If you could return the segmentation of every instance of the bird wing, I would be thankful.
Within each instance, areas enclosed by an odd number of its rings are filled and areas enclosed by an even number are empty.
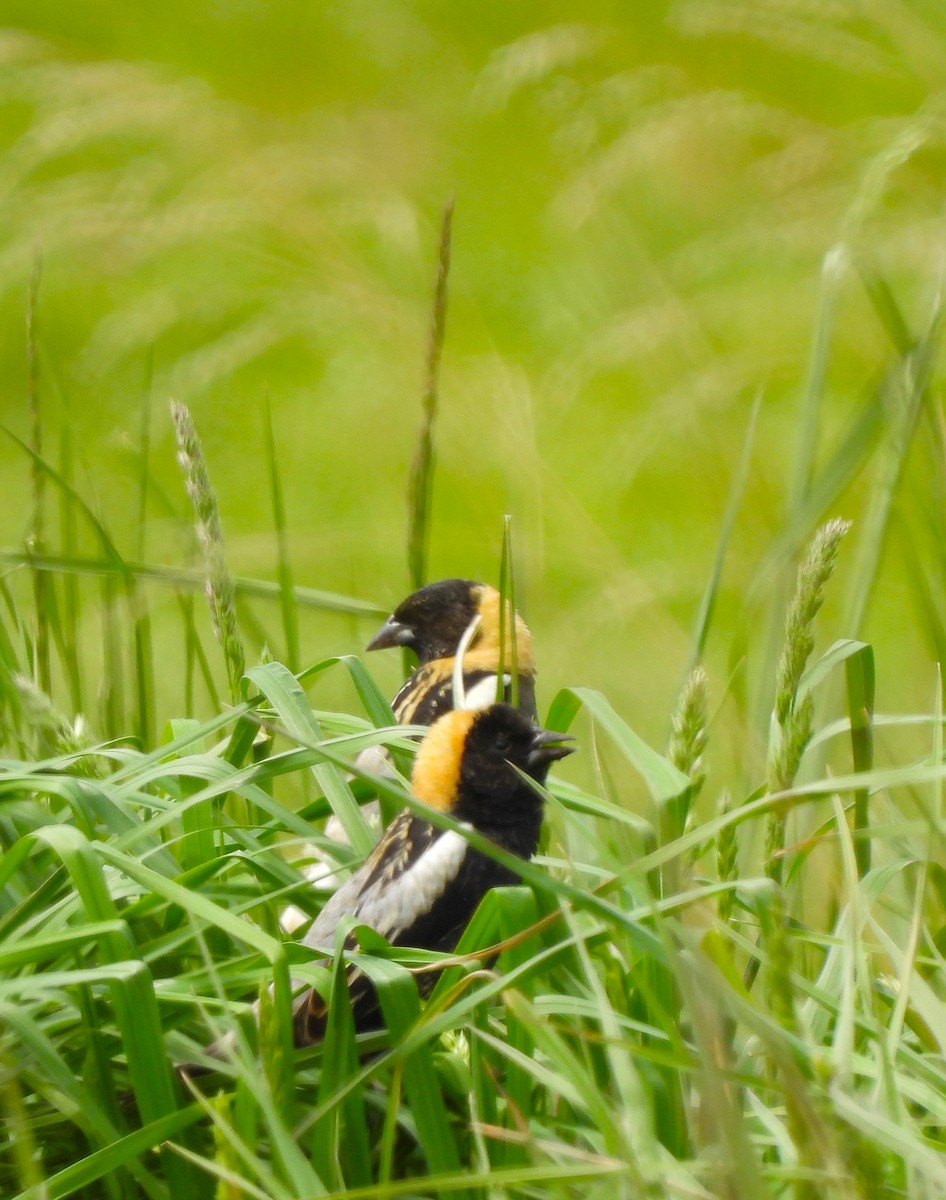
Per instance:
[[[468,842],[459,832],[439,830],[409,810],[405,810],[389,826],[378,845],[362,866],[328,901],[303,940],[303,944],[330,952],[334,949],[335,931],[341,919],[349,915],[395,943],[428,910],[458,874],[468,850]]]
[[[331,897],[305,937],[303,944],[332,953],[338,924],[348,914],[396,944],[402,937],[409,944],[411,927],[431,909],[461,869],[469,846],[460,832],[441,831],[406,809],[388,828],[380,842],[361,868]],[[294,1044],[301,1046],[319,1041],[324,1035],[329,1008],[317,990],[309,989],[297,998],[293,1007]],[[377,999],[369,979],[354,967],[348,971],[348,988],[358,1028],[372,1028],[377,1019]]]

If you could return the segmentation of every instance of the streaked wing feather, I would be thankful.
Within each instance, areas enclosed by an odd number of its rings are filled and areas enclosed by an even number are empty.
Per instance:
[[[328,901],[303,940],[304,945],[331,953],[334,947],[335,932],[340,920],[348,914],[395,942],[437,898],[457,875],[469,848],[462,834],[452,831],[442,832],[406,809],[389,827],[381,841],[363,865]]]

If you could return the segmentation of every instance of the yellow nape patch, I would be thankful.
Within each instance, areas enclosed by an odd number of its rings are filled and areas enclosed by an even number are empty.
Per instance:
[[[500,592],[488,585],[482,585],[479,590],[478,611],[481,618],[481,626],[471,645],[474,651],[491,651],[498,663],[500,648]],[[531,672],[535,669],[531,633],[522,618],[516,613],[516,645],[517,667],[520,672]],[[511,609],[507,601],[505,625],[505,657],[508,664],[511,660],[512,634],[510,618]]]
[[[461,759],[466,736],[478,714],[473,711],[459,710],[447,713],[431,727],[417,753],[412,774],[412,789],[416,797],[430,808],[445,812],[449,811],[453,805],[459,785]]]

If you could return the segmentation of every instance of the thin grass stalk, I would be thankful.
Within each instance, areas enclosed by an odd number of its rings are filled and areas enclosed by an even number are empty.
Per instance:
[[[178,447],[178,458],[184,474],[187,490],[195,511],[197,536],[204,555],[206,574],[206,590],[216,637],[223,650],[229,682],[231,702],[238,703],[245,666],[245,652],[236,617],[234,584],[227,565],[218,502],[208,474],[202,450],[190,412],[184,403],[172,401],[171,409]]]
[[[193,618],[194,601],[190,594],[180,595],[180,605],[184,622],[184,690],[183,705],[185,718],[193,718],[195,714],[194,701],[194,685],[195,667],[199,645]]]
[[[788,933],[788,922],[784,896],[780,887],[760,896],[759,909],[761,944],[766,954],[765,980],[768,1010],[783,1029],[795,1039],[801,1036],[796,1004],[796,989],[793,975],[792,948]],[[810,1072],[806,1070],[807,1062],[774,1060],[770,1065],[772,1076],[781,1076],[785,1099],[787,1130],[796,1150],[800,1164],[805,1167],[818,1165],[813,1161],[806,1110],[809,1104],[804,1085],[811,1082]],[[815,1200],[816,1195],[810,1183],[803,1179],[796,1184],[795,1193],[797,1200]]]
[[[849,260],[847,246],[842,241],[829,249],[822,260],[821,280],[809,364],[802,395],[796,456],[789,482],[788,526],[794,535],[790,543],[789,554],[797,553],[803,535],[800,531],[810,527],[803,519],[809,507],[815,487],[814,471],[818,448],[820,409],[823,401],[840,286],[847,272]],[[779,632],[777,619],[769,625],[769,660],[775,655]],[[777,830],[770,824],[769,835],[777,840]]]
[[[421,423],[408,483],[408,569],[413,589],[419,588],[426,582],[434,464],[434,428],[439,400],[439,372],[445,331],[454,203],[452,196],[444,207],[441,223],[437,272],[428,338]]]
[[[48,573],[70,573],[98,577],[119,575],[123,579],[132,578],[181,590],[206,591],[206,573],[202,571],[123,561],[109,544],[102,547],[107,557],[100,559],[57,555],[31,556],[25,551],[0,548],[0,563],[31,566]],[[385,610],[372,603],[352,597],[297,585],[293,592],[297,606],[332,613],[375,618],[387,614]],[[233,578],[235,590],[239,596],[269,600],[279,600],[279,585],[271,581],[238,576]],[[98,529],[100,535],[105,531]]]
[[[258,1029],[259,1051],[265,1077],[277,1112],[288,1127],[292,1126],[294,1099],[292,1084],[291,1041],[286,1035],[287,1031],[281,1028],[270,987],[266,984],[259,989]]]
[[[148,495],[150,488],[151,408],[153,373],[153,355],[149,357],[147,374],[144,383],[140,408],[138,475],[137,545],[136,551],[139,561],[145,561],[147,542]]]
[[[726,556],[737,514],[741,505],[748,479],[757,421],[762,401],[762,391],[756,394],[751,410],[739,464],[733,478],[709,579],[702,595],[692,638],[692,651],[691,668],[695,668],[703,655],[712,620]]]
[[[300,670],[301,663],[298,622],[298,614],[294,593],[294,583],[289,551],[288,536],[284,497],[276,450],[270,399],[267,394],[264,405],[265,439],[267,462],[269,466],[271,498],[276,535],[278,559],[279,596],[286,650],[286,663],[295,674]]]
[[[153,744],[154,736],[153,726],[155,706],[151,625],[146,602],[133,577],[129,575],[127,584],[128,598],[133,620],[136,681],[136,722],[139,739],[144,747]],[[146,552],[147,498],[150,445],[150,367],[143,392],[140,413],[137,534],[137,552],[139,559],[144,559]]]
[[[496,701],[502,701],[504,694],[504,677],[506,673],[506,651],[507,637],[510,644],[510,703],[517,708],[519,703],[519,688],[515,574],[511,538],[511,515],[505,514],[503,521],[503,534],[499,584],[500,598],[500,623],[499,627],[500,651]]]
[[[735,884],[739,876],[738,869],[738,840],[737,827],[731,823],[726,823],[719,831],[716,841],[716,857],[717,877],[721,883]],[[734,889],[730,888],[718,894],[717,901],[717,914],[721,922],[727,925],[731,922],[735,899]],[[724,818],[732,810],[732,803],[730,794],[724,790],[717,804],[717,817]]]
[[[206,1102],[213,1108],[217,1119],[211,1122],[214,1136],[214,1164],[220,1169],[215,1192],[215,1200],[246,1200],[246,1195],[237,1181],[242,1165],[241,1161],[234,1151],[231,1142],[223,1133],[223,1128],[232,1125],[231,1113],[233,1102],[233,1095],[222,1091]]]
[[[503,701],[505,693],[504,681],[506,656],[507,624],[507,543],[506,539],[507,527],[504,519],[504,529],[501,555],[499,585],[500,598],[499,621],[499,659],[496,679],[495,700],[498,703]]]
[[[79,655],[79,592],[77,576],[71,572],[63,572],[62,592],[60,652],[69,690],[71,706],[74,713],[81,712],[83,707],[82,673]],[[74,557],[77,551],[77,531],[76,508],[69,490],[59,490],[60,539],[65,557]],[[65,413],[60,430],[60,473],[70,485],[73,477],[73,452],[71,424]],[[41,566],[35,570],[45,570]]]
[[[102,582],[101,593],[102,599],[101,610],[103,645],[103,676],[101,702],[101,726],[109,738],[123,736],[126,728],[124,708],[124,673],[122,649],[122,632],[120,626],[116,584],[113,577],[106,577]]]
[[[15,601],[5,579],[0,574],[0,742],[8,752],[14,746],[20,758],[26,758],[28,753],[24,735],[25,731],[22,715],[22,700],[13,681],[17,675],[25,671],[21,648],[23,644],[21,623],[17,618]],[[8,630],[4,608],[8,612],[12,628]],[[3,836],[5,832],[0,824],[0,844],[3,844]]]
[[[394,1157],[399,1116],[403,1094],[404,1060],[398,1060],[392,1069],[388,1084],[387,1097],[378,1155],[379,1161],[377,1172],[378,1183],[383,1186],[391,1182],[394,1177]]]
[[[89,572],[102,577],[104,654],[103,681],[100,698],[104,719],[99,722],[106,734],[120,736],[127,733],[123,701],[123,634],[114,611],[116,607],[117,581],[121,581],[133,618],[135,613],[134,579],[103,523],[68,480],[28,444],[8,430],[4,430],[9,438],[29,455],[34,467],[55,484],[61,494],[67,496],[74,508],[85,517],[100,547],[102,558],[89,560]],[[46,595],[47,611],[54,620],[53,629],[59,631],[61,623],[55,610],[55,591],[50,587]],[[48,556],[35,557],[28,552],[22,556],[27,564],[41,570],[48,567]],[[18,557],[5,551],[2,557],[13,561]]]
[[[803,506],[811,486],[818,441],[820,411],[823,400],[840,287],[846,275],[849,264],[847,247],[842,243],[831,247],[822,260],[822,275],[811,355],[803,393],[797,455],[791,481],[790,509],[794,512],[799,511]]]
[[[685,952],[678,956],[675,973],[692,1027],[692,1038],[698,1064],[693,1075],[693,1090],[690,1101],[694,1140],[702,1144],[713,1195],[723,1200],[754,1200],[765,1193],[745,1116],[745,1086],[738,1078],[733,1045],[738,1024],[727,1007],[727,986],[712,966],[708,972],[705,960]]]
[[[150,618],[140,592],[136,587],[130,587],[129,602],[133,611],[135,668],[136,732],[142,746],[151,746],[154,741],[154,730],[153,726],[155,706],[153,664],[153,650]]]
[[[887,437],[882,445],[877,472],[853,570],[845,621],[845,630],[850,637],[858,636],[866,614],[868,602],[873,593],[887,531],[908,455],[918,423],[918,417],[923,405],[928,399],[930,379],[938,346],[944,311],[937,302],[925,333],[912,348],[897,361],[884,384],[887,401]]]
[[[913,338],[905,318],[886,279],[877,271],[875,265],[867,262],[862,257],[855,257],[853,264],[875,311],[897,354],[904,355],[909,351],[913,343]]]
[[[868,772],[872,769],[874,760],[873,718],[875,685],[873,652],[867,647],[866,652],[845,660],[845,672],[853,765],[855,771]],[[870,811],[870,789],[862,788],[854,793],[854,852],[859,878],[863,879],[871,868]]]
[[[36,326],[36,308],[43,261],[37,253],[34,260],[28,291],[26,311],[27,395],[30,417],[31,447],[34,452],[31,468],[31,511],[29,532],[26,541],[26,548],[29,554],[43,555],[46,549],[45,494],[46,476],[40,464],[43,448],[43,416],[40,397]],[[47,694],[51,693],[51,664],[48,604],[51,582],[40,572],[32,571],[35,629],[34,668],[40,688]]]
[[[731,656],[732,661],[739,663],[749,655],[750,633],[755,656],[774,671],[784,634],[784,619],[778,615],[787,605],[790,592],[780,581],[775,589],[780,599],[779,604],[768,602],[768,619],[761,616],[763,587],[769,588],[769,581],[785,571],[789,562],[798,558],[808,539],[811,527],[821,520],[823,513],[838,503],[848,487],[860,477],[881,438],[880,432],[884,423],[883,406],[876,395],[872,395],[850,424],[839,445],[813,480],[803,507],[785,523],[765,557],[757,573],[757,581],[750,589]],[[771,715],[771,694],[767,682],[754,690],[751,700],[754,726],[764,727]],[[745,672],[741,670],[734,675],[734,682],[741,684]],[[760,679],[768,680],[771,669],[767,666],[760,674]],[[743,701],[747,706],[751,703],[747,694]],[[764,633],[757,627],[765,621]]]
[[[7,1146],[11,1161],[11,1167],[16,1171],[23,1194],[32,1193],[38,1197],[43,1195],[45,1177],[40,1166],[42,1159],[34,1135],[34,1129],[24,1099],[15,1065],[4,1046],[0,1044],[0,1110],[3,1114],[7,1135]]]

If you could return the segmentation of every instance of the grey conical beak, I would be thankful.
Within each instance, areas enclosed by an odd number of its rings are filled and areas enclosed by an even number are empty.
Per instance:
[[[571,745],[563,745],[562,742],[569,742],[574,740],[571,735],[541,729],[536,731],[530,752],[528,762],[530,768],[546,766],[552,762],[563,758],[574,752],[578,747]]]
[[[392,615],[384,624],[367,646],[365,650],[370,651],[381,649],[407,646],[411,644],[415,637],[415,631],[410,627],[395,620]]]

